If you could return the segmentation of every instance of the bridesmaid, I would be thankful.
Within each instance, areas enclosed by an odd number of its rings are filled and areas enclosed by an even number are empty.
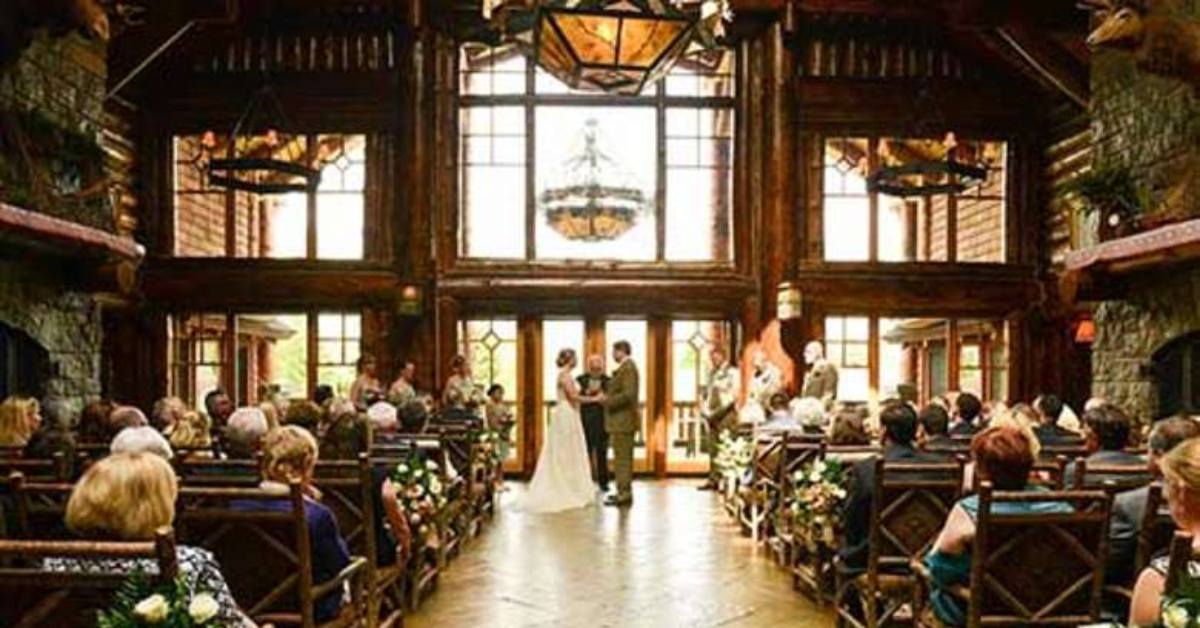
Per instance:
[[[474,410],[478,408],[471,408],[474,402],[477,406],[478,397],[468,361],[461,353],[453,358],[450,365],[451,375],[446,382],[442,397],[443,406],[452,406],[452,399],[458,399],[469,409]]]
[[[376,361],[372,356],[362,355],[357,362],[357,377],[350,390],[350,399],[359,410],[364,411],[374,402],[384,398],[384,390],[376,373]]]

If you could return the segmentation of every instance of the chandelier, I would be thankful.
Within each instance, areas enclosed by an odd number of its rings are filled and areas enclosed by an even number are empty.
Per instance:
[[[681,57],[688,53],[713,47],[724,34],[724,23],[732,17],[728,0],[483,0],[483,16],[498,30],[509,38],[522,42],[540,67],[574,89],[635,95],[667,73]]]
[[[632,175],[624,172],[616,162],[599,148],[599,129],[596,119],[588,119],[584,126],[582,149],[564,161],[560,183],[543,191],[538,198],[538,206],[549,226],[568,240],[590,242],[614,240],[632,229],[641,215],[649,210],[650,203],[645,194],[634,182]]]
[[[987,167],[958,161],[956,157],[957,141],[954,133],[948,132],[942,142],[941,147],[946,152],[943,159],[919,158],[903,161],[894,156],[887,141],[880,141],[878,152],[882,165],[867,176],[867,187],[869,191],[902,198],[921,197],[945,194],[957,194],[985,182],[988,172]]]
[[[303,138],[280,130],[291,126],[280,101],[271,86],[265,86],[253,95],[242,114],[228,135],[220,142],[214,132],[208,131],[202,137],[202,148],[208,155],[208,179],[211,186],[262,194],[282,194],[314,190],[319,184],[321,175],[319,170],[309,165]]]

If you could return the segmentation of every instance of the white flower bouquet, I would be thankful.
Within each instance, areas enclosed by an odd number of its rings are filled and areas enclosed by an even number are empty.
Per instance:
[[[818,460],[793,473],[792,482],[791,508],[795,534],[811,552],[820,547],[834,547],[842,530],[842,509],[847,496],[845,485],[847,478],[847,467],[839,460]]]
[[[722,434],[717,446],[717,453],[715,459],[715,463],[720,473],[725,480],[727,484],[736,484],[749,468],[753,458],[753,444],[750,439],[726,432]]]
[[[209,593],[192,593],[181,576],[171,585],[155,587],[142,573],[135,573],[117,592],[111,607],[99,612],[97,618],[97,628],[135,628],[149,626],[165,628],[219,628],[218,616],[220,608],[215,598]]]
[[[1161,604],[1160,618],[1155,628],[1200,628],[1200,579],[1185,574],[1174,591],[1164,594]]]
[[[397,489],[397,499],[400,503],[401,508],[408,516],[413,533],[426,539],[434,529],[429,526],[434,523],[437,516],[447,504],[446,490],[441,477],[439,464],[431,460],[423,460],[415,456],[397,465],[390,476]]]

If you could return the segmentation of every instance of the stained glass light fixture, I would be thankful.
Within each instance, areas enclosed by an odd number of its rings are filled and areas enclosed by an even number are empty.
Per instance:
[[[584,124],[582,150],[567,159],[557,184],[544,190],[538,197],[539,209],[550,227],[569,240],[588,242],[613,240],[622,236],[634,227],[641,215],[649,211],[650,201],[631,175],[623,170],[616,161],[604,153],[599,146],[599,128],[596,119],[590,119]]]
[[[209,185],[260,194],[282,194],[314,190],[320,184],[321,172],[307,162],[308,151],[303,136],[286,132],[291,125],[277,96],[271,86],[264,86],[251,98],[239,119],[227,136],[219,139],[213,131],[205,133],[202,139],[203,150],[211,154],[208,167]]]

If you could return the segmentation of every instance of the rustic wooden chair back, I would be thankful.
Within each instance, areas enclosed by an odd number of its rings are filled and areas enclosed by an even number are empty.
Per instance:
[[[12,628],[34,628],[48,626],[59,628],[90,628],[96,625],[96,612],[110,605],[117,590],[126,582],[128,575],[108,572],[96,573],[66,573],[49,571],[43,568],[43,559],[65,559],[106,561],[140,559],[157,562],[157,571],[150,577],[155,584],[165,584],[174,580],[178,572],[175,540],[171,528],[162,528],[156,534],[155,540],[143,542],[50,541],[0,540],[0,625]]]
[[[173,465],[182,485],[193,486],[239,486],[254,487],[261,482],[261,465],[258,459],[229,459],[225,460],[198,458],[173,460]]]
[[[786,496],[791,496],[792,478],[796,472],[819,460],[824,458],[826,444],[823,438],[817,438],[797,432],[785,432],[783,436],[777,468],[777,481]]]
[[[1074,472],[1074,477],[1069,479],[1073,488],[1077,490],[1084,490],[1088,489],[1103,490],[1111,495],[1118,493],[1143,487],[1151,483],[1153,479],[1146,464],[1136,465],[1111,465],[1089,464],[1085,458],[1081,458],[1075,461]]]
[[[990,481],[980,486],[976,534],[973,544],[967,624],[971,627],[986,625],[1052,625],[1075,626],[1099,621],[1107,546],[1107,532],[1111,498],[1102,491],[994,492]],[[1065,501],[1073,506],[1073,511],[1061,513],[996,513],[997,504]]]
[[[1039,457],[1042,459],[1055,459],[1059,456],[1064,456],[1069,460],[1073,460],[1080,457],[1086,457],[1089,453],[1087,447],[1082,442],[1078,443],[1046,445],[1042,446]]]
[[[344,582],[358,583],[351,588],[355,596],[350,608],[336,620],[322,625],[339,625],[349,614],[366,622],[365,599],[358,576],[365,568],[365,558],[357,557],[338,577],[322,583],[313,583],[313,557],[302,492],[299,483],[292,483],[286,493],[256,488],[230,487],[181,487],[176,519],[180,537],[184,542],[210,550],[221,565],[225,579],[240,607],[256,622],[317,627],[314,607],[317,600],[332,592],[341,591]],[[275,509],[264,509],[264,502],[271,502]]]
[[[877,445],[834,445],[830,444],[825,446],[824,455],[825,459],[838,459],[850,465],[863,460],[877,456],[882,452]]]
[[[21,455],[0,457],[0,475],[7,476],[14,472],[18,472],[28,479],[40,481],[70,481],[72,473],[72,461],[64,452],[57,452],[50,458],[26,458]]]
[[[1175,523],[1170,514],[1161,482],[1154,482],[1148,486],[1146,506],[1139,530],[1137,552],[1135,562],[1135,575],[1145,568],[1153,557],[1169,549],[1176,527]]]
[[[1053,458],[1040,457],[1034,462],[1031,472],[1030,483],[1039,486],[1052,490],[1064,490],[1066,486],[1066,468],[1069,462],[1066,456],[1060,455]],[[975,478],[974,491],[978,492],[978,478]]]
[[[35,481],[27,479],[20,473],[14,473],[9,476],[9,486],[14,495],[15,507],[15,528],[13,536],[24,539],[55,540],[67,540],[75,537],[65,528],[64,518],[68,501],[73,488],[72,484],[60,481]]]
[[[881,457],[875,459],[874,498],[872,505],[866,575],[859,578],[856,587],[864,602],[865,625],[869,628],[888,625],[910,597],[903,595],[880,596],[881,582],[887,578],[890,589],[911,592],[914,582],[909,566],[912,560],[923,557],[936,540],[950,512],[962,494],[963,480],[963,466],[961,460],[944,463],[921,463],[887,462]],[[844,598],[843,585],[839,590],[839,601]],[[845,607],[839,603],[839,612]]]

